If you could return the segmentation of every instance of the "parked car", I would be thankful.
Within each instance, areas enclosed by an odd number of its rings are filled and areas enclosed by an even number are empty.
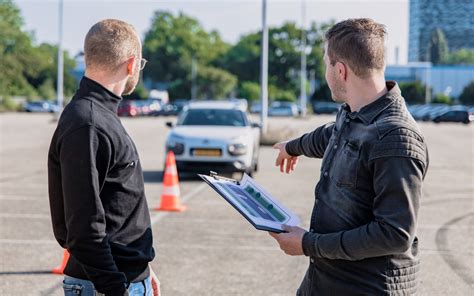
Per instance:
[[[134,117],[138,115],[140,111],[135,102],[137,102],[134,100],[122,100],[120,104],[119,105],[117,112],[118,116]]]
[[[474,113],[472,113],[466,110],[449,110],[433,118],[433,122],[437,123],[444,122],[461,122],[465,124],[469,124],[470,122],[474,121]]]
[[[271,116],[283,116],[294,117],[298,115],[298,109],[296,104],[291,102],[286,102],[276,101],[271,104],[269,109],[268,110],[268,115]]]
[[[149,115],[158,116],[175,116],[179,114],[188,103],[190,101],[186,100],[182,100],[180,99],[178,100],[172,101],[172,102],[161,107],[161,110],[155,111],[151,114]]]
[[[172,128],[166,140],[166,151],[174,151],[179,172],[188,171],[209,173],[210,170],[220,173],[245,172],[249,175],[258,170],[258,161],[260,132],[258,124],[251,124],[246,113],[239,104],[227,101],[203,101],[199,102],[192,102],[186,106],[178,117],[176,126],[168,121],[167,125]]]
[[[408,108],[414,119],[418,121],[429,121],[433,119],[435,117],[449,110],[450,106],[443,104],[425,104],[423,105],[414,105]]]
[[[46,101],[42,100],[44,101],[35,101],[26,103],[24,107],[24,111],[29,112],[48,112],[50,113],[59,112],[59,106],[54,102]]]
[[[253,102],[250,107],[250,113],[260,113],[262,108],[261,102]]]
[[[179,111],[177,106],[172,104],[167,104],[163,106],[162,106],[161,110],[155,111],[150,114],[150,115],[155,116],[173,116],[179,114]]]
[[[315,101],[312,105],[314,114],[335,114],[338,112],[341,105],[337,103],[333,102],[328,102]]]

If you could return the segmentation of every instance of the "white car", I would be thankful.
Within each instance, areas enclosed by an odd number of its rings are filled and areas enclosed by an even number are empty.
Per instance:
[[[212,171],[219,173],[245,172],[250,175],[258,169],[260,130],[260,125],[250,123],[247,114],[242,105],[227,101],[201,101],[199,102],[192,102],[185,107],[179,116],[175,126],[170,121],[166,124],[172,128],[166,140],[166,152],[173,151],[175,155],[177,167],[179,172],[187,171],[208,173]]]

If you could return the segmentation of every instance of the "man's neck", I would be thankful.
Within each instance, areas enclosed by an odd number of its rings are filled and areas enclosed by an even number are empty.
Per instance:
[[[102,73],[89,71],[86,70],[84,76],[96,82],[105,88],[119,97],[121,97],[124,89],[125,84],[123,81],[119,81],[110,76],[104,75]]]
[[[352,112],[358,112],[362,108],[367,105],[375,101],[382,96],[388,92],[385,81],[386,80],[382,77],[379,78],[359,79],[354,82],[351,88],[348,92],[348,98],[347,102],[350,107]]]

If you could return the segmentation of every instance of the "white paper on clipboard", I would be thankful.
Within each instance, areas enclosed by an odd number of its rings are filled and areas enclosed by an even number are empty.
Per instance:
[[[254,181],[250,176],[244,174],[242,179],[238,181],[213,175],[209,176],[200,174],[198,175],[228,202],[257,229],[279,233],[284,232],[282,228],[283,224],[294,226],[300,224],[300,219],[288,209],[279,202],[261,186]]]

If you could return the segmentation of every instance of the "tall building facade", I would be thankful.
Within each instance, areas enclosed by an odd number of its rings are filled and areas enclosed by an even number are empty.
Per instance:
[[[446,38],[448,46],[450,52],[458,50],[462,48],[474,49],[474,0],[410,0],[409,46],[408,62],[427,61],[429,43],[432,32],[438,28],[442,30]]]

